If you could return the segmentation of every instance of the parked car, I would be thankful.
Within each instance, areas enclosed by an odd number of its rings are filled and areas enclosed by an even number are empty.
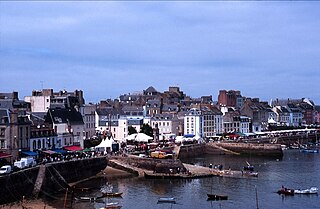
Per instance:
[[[2,166],[0,169],[0,175],[7,174],[11,173],[12,169],[11,165],[4,165],[6,166]]]

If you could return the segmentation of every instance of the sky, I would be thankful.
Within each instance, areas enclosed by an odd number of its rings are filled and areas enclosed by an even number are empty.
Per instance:
[[[0,92],[9,92],[18,91],[20,99],[31,94],[33,90],[39,90],[43,88],[51,88],[57,91],[64,89],[68,91],[83,90],[86,102],[97,102],[101,100],[118,98],[122,94],[141,92],[151,86],[161,92],[168,90],[169,86],[177,86],[188,95],[195,98],[210,95],[217,101],[219,90],[240,90],[243,97],[259,97],[263,102],[273,99],[291,99],[309,98],[320,105],[320,1],[162,1],[30,1],[0,1]]]

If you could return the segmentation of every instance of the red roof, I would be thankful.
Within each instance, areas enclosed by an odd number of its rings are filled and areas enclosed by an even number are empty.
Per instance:
[[[79,151],[84,149],[79,146],[66,146],[62,148],[66,149],[64,150],[71,151]]]
[[[1,153],[0,151],[0,158],[4,158],[13,157],[11,155],[6,153]]]
[[[41,152],[51,155],[57,153],[51,150],[44,150]]]

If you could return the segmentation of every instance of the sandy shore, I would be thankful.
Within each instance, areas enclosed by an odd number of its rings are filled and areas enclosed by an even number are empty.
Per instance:
[[[0,205],[0,208],[3,209],[54,209],[54,208],[48,205],[41,200],[40,199],[38,200],[27,200],[23,203],[17,203],[4,205]]]

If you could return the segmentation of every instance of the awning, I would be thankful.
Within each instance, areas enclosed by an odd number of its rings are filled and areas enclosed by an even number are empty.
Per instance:
[[[13,157],[11,155],[6,153],[1,153],[0,151],[0,158],[4,158]]]
[[[51,151],[53,151],[60,154],[66,154],[67,152],[65,150],[61,149],[54,149]]]
[[[39,155],[35,152],[29,151],[22,151],[22,155],[23,154],[30,156],[36,156]]]
[[[55,154],[57,153],[51,150],[45,150],[41,152],[51,155],[54,154]]]
[[[91,148],[86,148],[82,151],[85,152],[90,152],[94,150]]]
[[[67,146],[62,148],[66,149],[64,150],[71,151],[80,151],[84,149],[79,146]]]

